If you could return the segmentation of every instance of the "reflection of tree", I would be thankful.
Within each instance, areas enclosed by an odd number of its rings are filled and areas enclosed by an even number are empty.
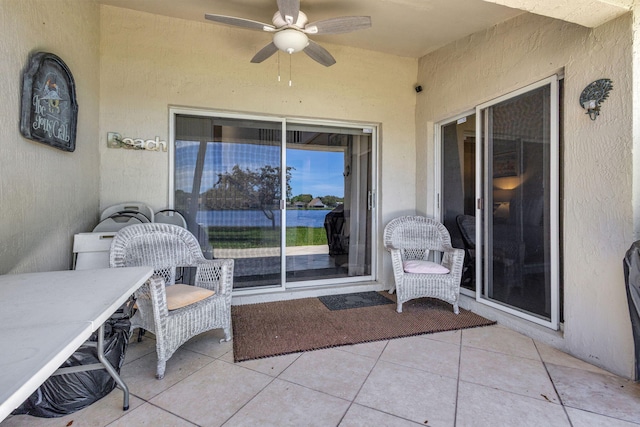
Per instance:
[[[235,165],[230,172],[218,174],[218,182],[204,194],[203,203],[207,209],[260,209],[272,223],[272,227],[275,228],[275,210],[279,210],[279,202],[281,198],[281,178],[280,167],[274,167],[266,165],[256,170],[242,169],[239,165]],[[290,183],[292,167],[286,167],[286,196],[290,198],[291,190]]]
[[[328,195],[320,197],[321,201],[327,206],[332,207],[334,207],[338,205],[338,203],[342,203],[344,202],[344,198],[331,195]]]

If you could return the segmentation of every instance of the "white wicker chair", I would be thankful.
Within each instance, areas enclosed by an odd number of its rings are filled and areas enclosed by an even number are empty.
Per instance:
[[[384,231],[384,246],[390,252],[395,282],[389,292],[397,291],[397,312],[402,313],[402,304],[409,300],[422,297],[431,297],[443,300],[452,304],[454,313],[459,314],[458,303],[464,258],[464,250],[451,247],[450,236],[446,228],[440,222],[420,216],[402,216],[394,219],[387,224]],[[441,265],[448,269],[449,273],[405,273],[405,261],[428,261],[429,251],[438,251],[442,253]]]
[[[131,320],[131,331],[139,327],[154,333],[156,337],[157,365],[157,379],[163,379],[167,361],[182,344],[194,336],[206,331],[220,328],[224,330],[225,337],[222,341],[230,341],[232,332],[231,325],[231,299],[234,261],[230,259],[208,260],[204,258],[198,241],[187,229],[171,224],[147,223],[125,227],[117,233],[111,245],[110,258],[110,267],[151,266],[155,271],[154,276],[135,293],[137,310]],[[176,267],[196,267],[195,286],[212,290],[214,294],[202,300],[174,310],[168,311],[165,283],[169,286],[175,284],[176,274]]]

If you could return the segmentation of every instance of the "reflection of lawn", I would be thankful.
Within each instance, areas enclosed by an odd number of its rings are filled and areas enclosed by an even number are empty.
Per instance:
[[[213,247],[220,249],[241,249],[261,247],[276,247],[280,245],[280,228],[273,229],[266,227],[216,227],[208,226],[209,238],[212,243]],[[286,246],[327,245],[327,240],[326,233],[324,228],[299,227],[287,227],[286,240]]]

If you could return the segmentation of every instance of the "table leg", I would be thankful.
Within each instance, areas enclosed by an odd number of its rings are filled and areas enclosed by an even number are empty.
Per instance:
[[[106,370],[116,382],[122,390],[124,394],[123,401],[123,410],[129,410],[129,390],[125,383],[120,377],[117,372],[112,366],[106,358],[104,354],[104,323],[99,328],[98,333],[97,352],[98,358]]]

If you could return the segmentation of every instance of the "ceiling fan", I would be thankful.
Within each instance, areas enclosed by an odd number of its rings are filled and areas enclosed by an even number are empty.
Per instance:
[[[308,23],[307,15],[300,10],[300,0],[277,0],[278,11],[274,15],[272,19],[273,25],[247,19],[213,14],[205,14],[205,18],[212,21],[233,26],[273,33],[273,41],[263,48],[251,59],[251,63],[261,63],[279,50],[292,54],[303,50],[310,58],[327,67],[336,63],[335,59],[326,49],[308,38],[308,35],[323,34],[335,34],[346,33],[371,27],[371,18],[367,16],[345,16]]]

